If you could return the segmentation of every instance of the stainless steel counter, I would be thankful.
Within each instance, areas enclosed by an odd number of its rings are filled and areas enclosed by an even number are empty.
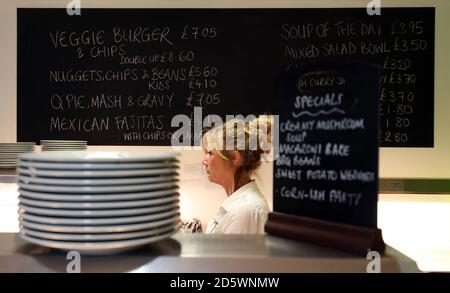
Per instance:
[[[178,272],[182,273],[193,272],[207,273],[218,272],[228,272],[232,273],[251,272],[257,273],[272,272],[366,272],[366,268],[370,260],[360,256],[304,243],[271,236],[239,235],[185,234],[178,234],[171,238],[148,245],[137,250],[121,254],[106,256],[81,256],[81,272],[158,272],[167,273]],[[0,237],[0,272],[65,272],[70,260],[66,260],[66,252],[42,247],[27,243],[20,239],[16,233],[2,233]],[[381,272],[419,272],[415,262],[400,253],[391,247],[387,247],[386,253],[381,257]]]

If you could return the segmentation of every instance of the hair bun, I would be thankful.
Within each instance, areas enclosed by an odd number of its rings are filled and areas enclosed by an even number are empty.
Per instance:
[[[214,150],[223,158],[227,160],[231,159],[231,151],[236,150],[240,152],[244,158],[242,169],[248,172],[254,171],[260,164],[262,160],[267,161],[271,161],[272,132],[273,122],[273,116],[269,115],[261,115],[257,117],[247,116],[249,119],[237,118],[226,121],[223,125],[218,125],[208,131],[203,135],[202,144],[204,149],[209,151]]]

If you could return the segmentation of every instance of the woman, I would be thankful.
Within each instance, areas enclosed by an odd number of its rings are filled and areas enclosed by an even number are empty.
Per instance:
[[[205,157],[202,163],[205,167],[210,181],[223,187],[227,196],[216,215],[208,224],[205,233],[248,234],[263,234],[269,211],[269,206],[251,176],[260,165],[262,155],[270,151],[270,135],[272,120],[267,116],[261,116],[249,122],[234,119],[213,128],[204,134],[202,141]]]

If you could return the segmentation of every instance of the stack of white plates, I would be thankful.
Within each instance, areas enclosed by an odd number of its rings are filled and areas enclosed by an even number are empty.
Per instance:
[[[66,250],[74,250],[87,254],[109,254],[127,250],[169,237],[179,229],[180,223],[179,214],[178,167],[175,153],[150,153],[100,152],[42,152],[21,155],[18,169],[20,234],[23,239],[32,243],[48,247]]]
[[[33,152],[35,144],[34,142],[19,142],[15,143],[0,143],[0,169],[15,169],[18,165],[18,155],[29,152]]]
[[[77,151],[86,150],[87,146],[87,141],[67,140],[41,140],[41,150],[44,151]]]

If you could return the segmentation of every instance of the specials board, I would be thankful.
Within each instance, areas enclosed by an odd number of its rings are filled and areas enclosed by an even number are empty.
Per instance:
[[[328,60],[354,60],[378,65],[381,69],[380,105],[378,111],[380,118],[379,142],[381,146],[398,147],[433,147],[434,113],[434,48],[435,8],[383,8],[381,16],[368,16],[365,8],[325,9],[83,9],[80,16],[68,16],[65,9],[18,8],[17,13],[17,137],[18,141],[37,141],[44,139],[82,139],[93,145],[171,145],[172,138],[189,141],[197,134],[180,135],[179,128],[193,121],[203,121],[208,114],[215,114],[225,119],[225,115],[273,113],[276,94],[275,80],[285,71],[303,64]]]
[[[378,123],[377,111],[379,90],[379,68],[370,65],[346,62],[342,63],[316,63],[289,71],[280,79],[277,108],[279,115],[279,155],[274,164],[274,211],[279,212],[374,228],[377,224],[378,178],[378,145],[377,141]]]

